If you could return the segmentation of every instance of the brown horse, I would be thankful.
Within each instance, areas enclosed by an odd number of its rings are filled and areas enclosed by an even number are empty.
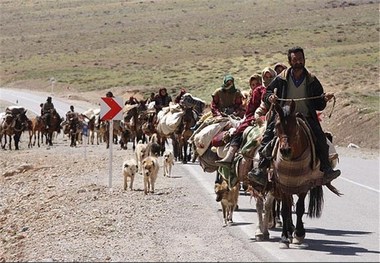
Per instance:
[[[45,125],[46,137],[46,144],[49,144],[47,145],[52,146],[53,144],[53,133],[55,132],[60,133],[61,129],[61,124],[62,120],[60,116],[56,110],[54,109],[52,109],[50,113],[46,113],[42,118]],[[48,119],[50,119],[50,123],[47,122],[49,122]]]
[[[127,128],[130,132],[130,139],[132,143],[132,147],[134,151],[136,147],[136,145],[141,139],[141,142],[145,143],[146,142],[146,138],[143,131],[142,126],[143,123],[146,118],[145,119],[147,107],[146,106],[146,101],[142,100],[137,104],[132,105],[128,105],[128,106],[124,115],[124,121],[126,124]]]
[[[81,115],[75,112],[68,114],[68,119],[66,120],[67,124],[66,128],[70,139],[70,147],[76,147],[77,143],[78,142],[82,141],[82,133],[84,116]]]
[[[184,114],[179,125],[174,133],[175,138],[173,144],[175,158],[185,164],[191,159],[191,148],[188,142],[189,138],[192,136],[193,132],[191,129],[196,123],[199,118],[197,113],[191,108],[183,108]]]
[[[273,177],[274,193],[280,197],[282,204],[281,214],[283,219],[282,236],[281,234],[280,248],[289,248],[289,243],[302,244],[306,232],[304,228],[302,218],[305,212],[305,198],[309,192],[308,217],[320,217],[322,212],[323,197],[322,184],[323,173],[319,172],[319,164],[315,156],[313,137],[310,130],[304,120],[296,115],[295,110],[295,103],[292,99],[291,103],[282,107],[277,102],[274,107],[277,113],[275,121],[275,131],[277,138],[273,163]],[[292,215],[293,195],[297,195],[298,199],[296,205],[296,225],[294,229],[292,221]],[[338,191],[333,192],[339,195]]]
[[[162,156],[165,151],[165,146],[168,138],[172,136],[173,135],[166,135],[161,132],[160,133],[157,129],[157,123],[158,125],[157,118],[157,113],[156,111],[149,110],[143,115],[145,115],[144,120],[142,124],[142,130],[145,136],[149,137],[150,139],[155,133],[156,142],[160,147],[160,156]]]
[[[0,125],[0,134],[1,148],[5,149],[7,142],[7,136],[9,139],[9,150],[13,149],[12,148],[12,135],[14,140],[15,150],[19,150],[19,143],[22,132],[28,129],[28,124],[29,120],[26,115],[26,111],[23,107],[11,108],[6,110],[6,114],[2,118]],[[3,136],[4,138],[4,145],[2,141]]]
[[[193,97],[190,93],[186,93],[182,95],[179,104],[184,112],[179,126],[175,132],[176,141],[178,141],[177,145],[173,143],[175,157],[184,163],[187,163],[191,158],[192,150],[194,150],[193,163],[197,156],[196,151],[188,141],[193,134],[193,130],[191,128],[195,126],[197,122],[200,118],[205,110],[206,104],[204,101],[196,97]]]
[[[37,116],[32,119],[32,130],[29,134],[29,147],[35,146],[36,144],[36,138],[37,140],[37,146],[40,147],[40,139],[42,144],[43,142],[43,136],[45,135],[46,131],[46,126],[41,116]],[[33,142],[32,144],[32,140],[33,138]]]

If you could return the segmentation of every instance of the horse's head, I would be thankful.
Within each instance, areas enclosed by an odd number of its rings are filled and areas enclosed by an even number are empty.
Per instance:
[[[137,105],[132,105],[134,106],[126,111],[128,112],[125,112],[124,116],[124,120],[125,122],[129,122],[132,118],[136,118],[137,114]]]
[[[143,111],[146,111],[147,109],[147,100],[140,100],[138,104],[138,111],[139,113]]]
[[[277,116],[275,122],[275,129],[276,135],[279,139],[279,150],[281,154],[285,157],[291,157],[293,149],[292,150],[293,144],[298,138],[298,130],[297,121],[295,113],[295,103],[292,99],[291,103],[286,105],[282,108],[278,103],[274,104],[276,113],[277,111]]]

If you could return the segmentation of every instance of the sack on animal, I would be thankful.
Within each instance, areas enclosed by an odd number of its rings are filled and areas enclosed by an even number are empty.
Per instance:
[[[241,150],[242,155],[253,159],[257,149],[260,145],[263,133],[265,132],[266,126],[266,122],[261,125],[248,126],[244,131],[243,134],[243,140]]]
[[[211,124],[203,128],[200,132],[195,135],[193,140],[196,147],[196,151],[198,152],[199,156],[202,156],[206,151],[209,147],[214,136],[220,132],[228,123],[227,121],[223,122],[222,122]]]
[[[24,113],[26,111],[24,107],[20,106],[9,106],[8,108],[7,106],[5,113],[7,114],[11,114],[12,116],[16,116],[15,115]]]
[[[205,152],[201,155],[203,156],[198,156],[198,158],[200,165],[202,168],[204,172],[210,173],[214,172],[218,170],[219,166],[216,165],[215,161],[219,160],[220,159],[216,153],[211,150],[211,147],[210,147],[205,150]]]
[[[174,112],[168,111],[159,121],[157,125],[157,131],[162,134],[167,135],[171,134],[176,130],[180,123],[184,114],[184,111]]]

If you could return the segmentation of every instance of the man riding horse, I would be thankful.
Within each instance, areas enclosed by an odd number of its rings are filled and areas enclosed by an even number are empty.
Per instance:
[[[340,175],[340,170],[333,170],[329,160],[328,147],[325,134],[318,120],[316,111],[321,111],[325,109],[327,103],[334,95],[331,93],[325,93],[321,84],[318,79],[305,68],[305,58],[303,49],[300,47],[295,47],[288,50],[288,61],[291,67],[281,72],[270,84],[267,88],[267,92],[263,99],[267,104],[274,103],[278,100],[283,104],[286,100],[293,99],[297,100],[296,111],[303,115],[315,136],[316,153],[321,161],[320,169],[324,174],[323,184],[327,184],[336,178]],[[260,157],[258,168],[254,168],[248,175],[250,180],[257,184],[264,185],[267,183],[267,169],[269,168],[272,156],[274,132],[274,113],[268,123],[267,128],[264,134],[259,151]]]
[[[55,108],[54,109],[54,104],[52,103],[52,99],[49,95],[49,97],[47,97],[47,101],[43,104],[41,111],[41,115],[43,120],[44,120],[46,127],[46,129],[49,129],[51,124],[51,116],[52,112]]]

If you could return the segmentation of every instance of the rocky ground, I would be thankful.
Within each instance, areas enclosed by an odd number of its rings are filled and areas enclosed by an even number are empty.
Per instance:
[[[109,152],[104,145],[83,147],[72,148],[60,135],[55,146],[1,152],[1,204],[0,209],[1,235],[0,262],[21,261],[159,261],[258,261],[252,249],[246,247],[247,242],[236,238],[232,229],[222,227],[220,205],[214,201],[214,197],[202,193],[190,176],[178,172],[180,164],[174,165],[174,178],[163,177],[162,166],[157,181],[155,194],[144,195],[142,175],[138,175],[134,187],[135,191],[123,191],[122,186],[121,163],[126,158],[134,158],[132,149],[120,150],[117,144],[113,146],[112,188],[109,188],[109,171],[108,160]],[[220,253],[228,250],[228,254]]]

